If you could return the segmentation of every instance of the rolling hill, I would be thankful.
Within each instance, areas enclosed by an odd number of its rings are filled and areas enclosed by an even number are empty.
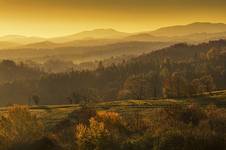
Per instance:
[[[45,48],[51,49],[59,47],[63,47],[63,44],[60,44],[48,41],[42,41],[44,42],[30,43],[32,44],[23,45],[17,48],[24,49],[30,49],[28,48],[37,49],[47,49]]]
[[[155,58],[167,58],[174,61],[188,61],[192,59],[198,54],[206,53],[211,49],[216,49],[221,52],[226,51],[225,46],[226,48],[226,40],[218,40],[216,41],[209,41],[208,43],[194,44],[179,43],[162,49],[157,51],[151,52],[148,54],[137,57],[136,60],[140,62],[146,63],[150,60],[154,59]]]
[[[0,48],[5,49],[16,48],[22,45],[19,45],[21,44],[10,42],[4,41],[0,41]]]
[[[41,49],[42,45],[47,45],[52,47],[56,45],[56,44],[51,43],[47,42],[47,43],[43,42],[45,43],[39,43],[34,45],[30,45],[30,49],[29,47],[25,48],[24,47],[15,49],[5,50],[1,50],[0,53],[0,59],[24,60],[32,60],[42,62],[47,60],[51,58],[52,59],[57,59],[74,61],[79,62],[90,61],[102,59],[109,58],[113,56],[129,55],[133,54],[138,55],[144,53],[146,53],[159,49],[172,45],[174,43],[166,42],[126,42],[109,44],[96,46],[70,47],[47,48],[42,48]]]
[[[31,37],[19,35],[8,35],[0,37],[0,41],[11,42],[21,44],[26,44],[40,42],[44,41],[47,39],[40,37]]]
[[[108,102],[110,101],[93,103],[90,107],[98,110],[99,111],[113,111],[121,113],[127,113],[134,112],[138,110],[148,113],[150,111],[154,109],[167,108],[172,108],[169,106],[177,105],[175,104],[185,106],[187,105],[196,103],[203,107],[213,104],[219,107],[221,107],[225,108],[226,106],[226,100],[225,102],[226,94],[226,90],[221,90],[223,91],[218,91],[212,92],[212,94],[207,93],[198,97],[196,97],[188,99],[171,99],[139,100],[128,100],[114,101]],[[50,127],[54,126],[55,125],[64,119],[73,111],[81,108],[81,105],[77,104],[74,104],[70,105],[46,105],[34,106],[30,106],[30,110],[33,112],[40,113],[43,118],[45,118],[45,123]],[[7,111],[8,107],[0,107],[0,112],[2,112]]]
[[[157,30],[149,32],[151,35],[158,36],[166,36],[170,37],[177,36],[183,36],[198,33],[212,33],[225,32],[226,30],[226,24],[220,23],[211,23],[197,22],[195,23],[194,23],[186,25],[180,25],[167,27],[161,28]]]
[[[154,31],[138,33],[130,33],[120,32],[113,29],[97,29],[88,31],[84,31],[79,33],[74,34],[60,37],[47,38],[37,37],[31,37],[16,35],[9,35],[0,37],[0,49],[21,49],[25,48],[25,49],[29,48],[34,49],[50,49],[62,47],[86,47],[101,46],[109,44],[114,44],[118,43],[139,41],[140,42],[171,42],[176,43],[180,42],[193,43],[198,43],[207,42],[210,40],[226,39],[226,24],[220,23],[208,23],[198,22],[193,24],[183,25],[171,26],[158,29]]]
[[[125,37],[129,35],[129,33],[120,32],[113,29],[96,29],[94,30],[88,31],[84,31],[79,33],[67,36],[62,37],[58,37],[50,39],[50,41],[61,43],[70,42],[70,41],[86,39],[86,40],[93,39],[119,39]]]

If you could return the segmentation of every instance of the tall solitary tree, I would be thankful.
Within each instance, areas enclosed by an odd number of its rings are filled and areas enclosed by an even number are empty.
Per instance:
[[[33,104],[38,105],[40,104],[40,97],[37,95],[33,95],[31,98]]]

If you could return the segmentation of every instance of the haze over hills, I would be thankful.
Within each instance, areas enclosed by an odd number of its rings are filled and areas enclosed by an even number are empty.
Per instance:
[[[71,35],[60,37],[49,38],[35,37],[29,37],[17,35],[11,35],[0,37],[0,49],[21,49],[25,48],[40,49],[50,49],[62,47],[77,47],[98,46],[111,44],[118,43],[135,41],[148,42],[170,42],[174,43],[179,42],[196,43],[207,42],[210,40],[226,39],[226,24],[220,23],[204,23],[198,22],[186,25],[171,26],[158,29],[154,31],[149,32],[135,33],[130,33],[120,32],[113,29],[97,29],[89,31],[86,31]]]
[[[16,43],[21,44],[26,44],[38,42],[45,41],[46,39],[47,38],[37,37],[31,37],[19,35],[8,35],[0,37],[0,41],[4,41]]]
[[[136,35],[146,35],[144,34],[152,35],[153,40],[157,38],[161,39],[162,38],[170,37],[183,36],[195,34],[200,33],[215,33],[226,32],[226,24],[220,23],[213,23],[197,22],[190,24],[186,25],[182,25],[172,26],[160,28],[156,30],[148,32],[134,33],[128,33],[117,31],[113,29],[96,29],[94,30],[81,32],[76,34],[62,37],[58,37],[49,39],[49,41],[56,42],[60,42],[64,43],[65,42],[69,42],[75,40],[79,40],[106,39],[121,39]]]
[[[207,42],[210,40],[226,39],[226,24],[220,23],[206,23],[196,22],[198,23],[194,23],[186,25],[171,26],[158,29],[154,31],[135,34],[131,35],[126,38],[127,40],[140,41],[153,41],[172,42],[177,42],[196,43]]]
[[[212,33],[225,32],[226,30],[226,24],[220,23],[209,23],[201,22],[198,22],[190,24],[186,25],[183,25],[173,26],[161,28],[151,32],[148,32],[152,35],[159,36],[171,36],[169,37],[176,36],[183,36],[198,33]]]
[[[52,59],[56,59],[67,60],[77,62],[91,61],[104,59],[109,58],[113,56],[129,55],[133,54],[138,55],[140,54],[149,52],[162,48],[172,45],[174,43],[160,42],[124,42],[122,43],[118,43],[103,45],[88,47],[90,46],[84,47],[67,47],[49,48],[45,48],[39,49],[35,48],[22,48],[7,50],[1,50],[0,53],[0,59],[9,59],[18,61],[31,60],[39,62],[44,62],[47,60]],[[51,46],[52,43],[47,42],[47,43],[43,42],[33,46],[39,47],[43,44],[45,44]]]
[[[96,29],[88,31],[85,31],[70,35],[66,36],[49,38],[37,37],[30,37],[18,35],[8,35],[0,37],[0,41],[5,41],[18,43],[25,44],[45,41],[49,41],[58,43],[62,43],[69,42],[77,40],[81,40],[102,39],[120,39],[135,35],[148,34],[153,36],[162,37],[167,37],[182,36],[200,33],[215,33],[226,32],[226,24],[220,23],[214,23],[196,22],[198,23],[194,23],[186,25],[181,25],[165,27],[152,31],[137,33],[130,33],[122,32],[112,29]]]
[[[0,48],[3,49],[7,49],[16,48],[22,45],[20,45],[20,44],[6,41],[0,41]]]
[[[92,39],[117,39],[125,37],[131,34],[123,32],[121,32],[117,31],[113,29],[94,29],[96,30],[86,31],[85,31],[75,34],[63,37],[58,37],[50,39],[50,41],[57,42],[61,43],[68,42],[76,40],[81,40],[85,39],[83,40]]]
[[[176,71],[185,74],[182,79],[187,79],[178,81],[188,81],[185,83],[189,83],[200,76],[204,76],[210,72],[212,76],[216,78],[215,82],[216,82],[218,88],[222,88],[225,89],[226,82],[225,73],[226,43],[225,39],[196,45],[178,44],[155,51],[148,51],[150,43],[129,43],[125,45],[121,44],[117,44],[109,45],[108,49],[103,47],[96,47],[96,51],[101,49],[104,51],[98,51],[94,54],[95,49],[86,49],[86,57],[98,56],[111,55],[115,53],[119,54],[119,51],[115,51],[115,49],[121,50],[125,49],[129,49],[128,45],[131,45],[130,49],[125,53],[133,52],[137,53],[134,48],[139,46],[138,50],[144,46],[147,48],[147,53],[130,59],[124,63],[106,67],[105,69],[93,70],[90,72],[71,72],[63,73],[58,75],[54,74],[48,74],[45,78],[41,78],[45,73],[22,66],[6,61],[0,64],[0,69],[6,73],[0,73],[0,80],[1,78],[3,83],[6,79],[9,83],[0,85],[0,99],[2,99],[1,104],[5,105],[9,102],[18,102],[27,103],[27,95],[32,95],[35,90],[42,99],[42,104],[61,104],[65,103],[65,99],[68,95],[68,92],[73,93],[75,89],[80,89],[82,84],[84,88],[95,87],[98,91],[98,93],[104,96],[104,99],[110,100],[111,98],[116,99],[119,89],[128,78],[135,75],[143,75],[145,74],[153,76],[151,73],[155,72],[164,73],[162,77],[168,79],[168,74],[173,75]],[[55,52],[51,57],[58,54],[59,58],[63,58],[62,55],[66,58],[73,57],[76,51],[73,49],[67,50],[63,54],[61,48],[56,51],[50,51],[42,50],[50,54]],[[166,79],[158,78],[151,78],[153,83],[152,85],[157,82],[158,95],[162,98],[163,90],[164,85],[160,83]],[[20,56],[33,52],[28,50],[25,52],[22,51]],[[51,63],[57,67],[62,67],[56,62]],[[40,51],[35,51],[35,56],[41,55]],[[24,79],[31,79],[31,81],[25,80],[27,84],[24,83]],[[60,62],[64,69],[66,67],[62,64],[66,62]],[[67,62],[66,66],[70,66],[70,62]],[[181,89],[185,84],[182,83]],[[13,56],[17,57],[14,53],[13,51]],[[16,69],[18,73],[14,73]],[[9,82],[14,80],[17,82]],[[13,95],[11,91],[15,91]],[[212,68],[215,70],[211,72]],[[1,54],[4,51],[0,51]],[[212,66],[207,66],[207,64]],[[219,68],[224,68],[220,70]],[[188,89],[187,87],[183,89]]]
[[[31,48],[38,49],[47,49],[45,48],[51,49],[59,47],[63,47],[63,45],[61,44],[48,41],[43,41],[41,42],[33,43],[25,45],[23,45],[17,48],[22,49],[27,49]]]
[[[118,39],[121,39],[130,35],[129,33],[120,32],[112,29],[96,29],[94,30],[81,32],[76,34],[60,37],[49,38],[35,37],[29,37],[18,35],[9,35],[1,37],[0,36],[0,41],[16,43],[18,44],[18,48],[38,48],[36,49],[43,48],[54,48],[58,47],[85,46],[94,46],[108,44],[115,43],[121,41]],[[0,44],[0,49],[11,48],[15,48],[15,46],[1,46]]]
[[[125,40],[134,41],[150,41],[157,42],[155,41],[168,42],[179,42],[194,43],[198,43],[207,42],[211,40],[213,40],[226,39],[226,32],[220,32],[218,33],[197,33],[181,36],[174,36],[170,37],[164,36],[154,36],[150,34],[146,33],[136,34],[137,35],[132,35],[126,38]]]
[[[137,34],[131,35],[125,38],[125,40],[138,41],[167,41],[168,39],[168,37],[162,36],[154,36],[148,33],[141,33]]]

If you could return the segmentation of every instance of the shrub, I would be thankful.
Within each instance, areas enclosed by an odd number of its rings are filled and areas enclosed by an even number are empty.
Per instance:
[[[92,117],[89,121],[89,125],[79,124],[76,127],[75,132],[77,143],[78,148],[81,149],[96,149],[100,150],[105,149],[117,149],[119,145],[120,147],[119,140],[119,129],[118,131],[119,123],[119,116],[117,113],[111,112],[100,112],[102,113],[98,113],[95,117]]]
[[[103,112],[98,112],[95,118],[97,120],[104,123],[104,124],[108,130],[112,130],[110,129],[114,130],[123,128],[122,125],[122,119],[118,113],[114,112],[109,112],[101,111]]]
[[[10,107],[6,113],[4,114],[0,120],[0,132],[1,150],[8,149],[14,149],[15,147],[19,147],[25,145],[30,144],[36,140],[40,139],[44,133],[43,130],[44,129],[42,124],[35,114],[31,113],[28,107],[29,106],[22,106],[17,105]]]
[[[93,118],[91,118],[89,127],[87,127],[84,125],[80,124],[76,126],[76,138],[78,142],[78,145],[79,149],[87,149],[85,150],[91,149],[89,150],[98,149],[104,149],[108,143],[110,141],[108,141],[110,136],[108,131],[105,127],[104,123],[103,122],[99,122],[97,121]]]

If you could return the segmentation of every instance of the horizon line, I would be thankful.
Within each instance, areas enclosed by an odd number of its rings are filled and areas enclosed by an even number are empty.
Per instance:
[[[83,30],[72,33],[66,33],[63,35],[54,35],[50,36],[42,35],[36,35],[20,34],[12,34],[14,33],[10,34],[11,33],[7,34],[0,34],[1,39],[2,37],[13,36],[19,36],[29,38],[38,38],[49,39],[53,38],[69,36],[77,34],[84,32],[88,32],[98,30],[113,30],[119,32],[130,34],[137,34],[142,33],[155,31],[159,29],[164,28],[176,26],[184,26],[198,23],[202,23],[217,24],[225,24],[226,26],[226,23],[222,22],[212,22],[202,21],[204,22],[200,21],[195,21],[197,22],[193,22],[184,24],[176,24],[165,26],[161,26],[154,29],[149,29],[151,30],[146,29],[138,31],[129,32],[125,31],[122,31],[114,28],[108,27],[110,28],[106,27],[100,27],[96,28],[88,29]]]

